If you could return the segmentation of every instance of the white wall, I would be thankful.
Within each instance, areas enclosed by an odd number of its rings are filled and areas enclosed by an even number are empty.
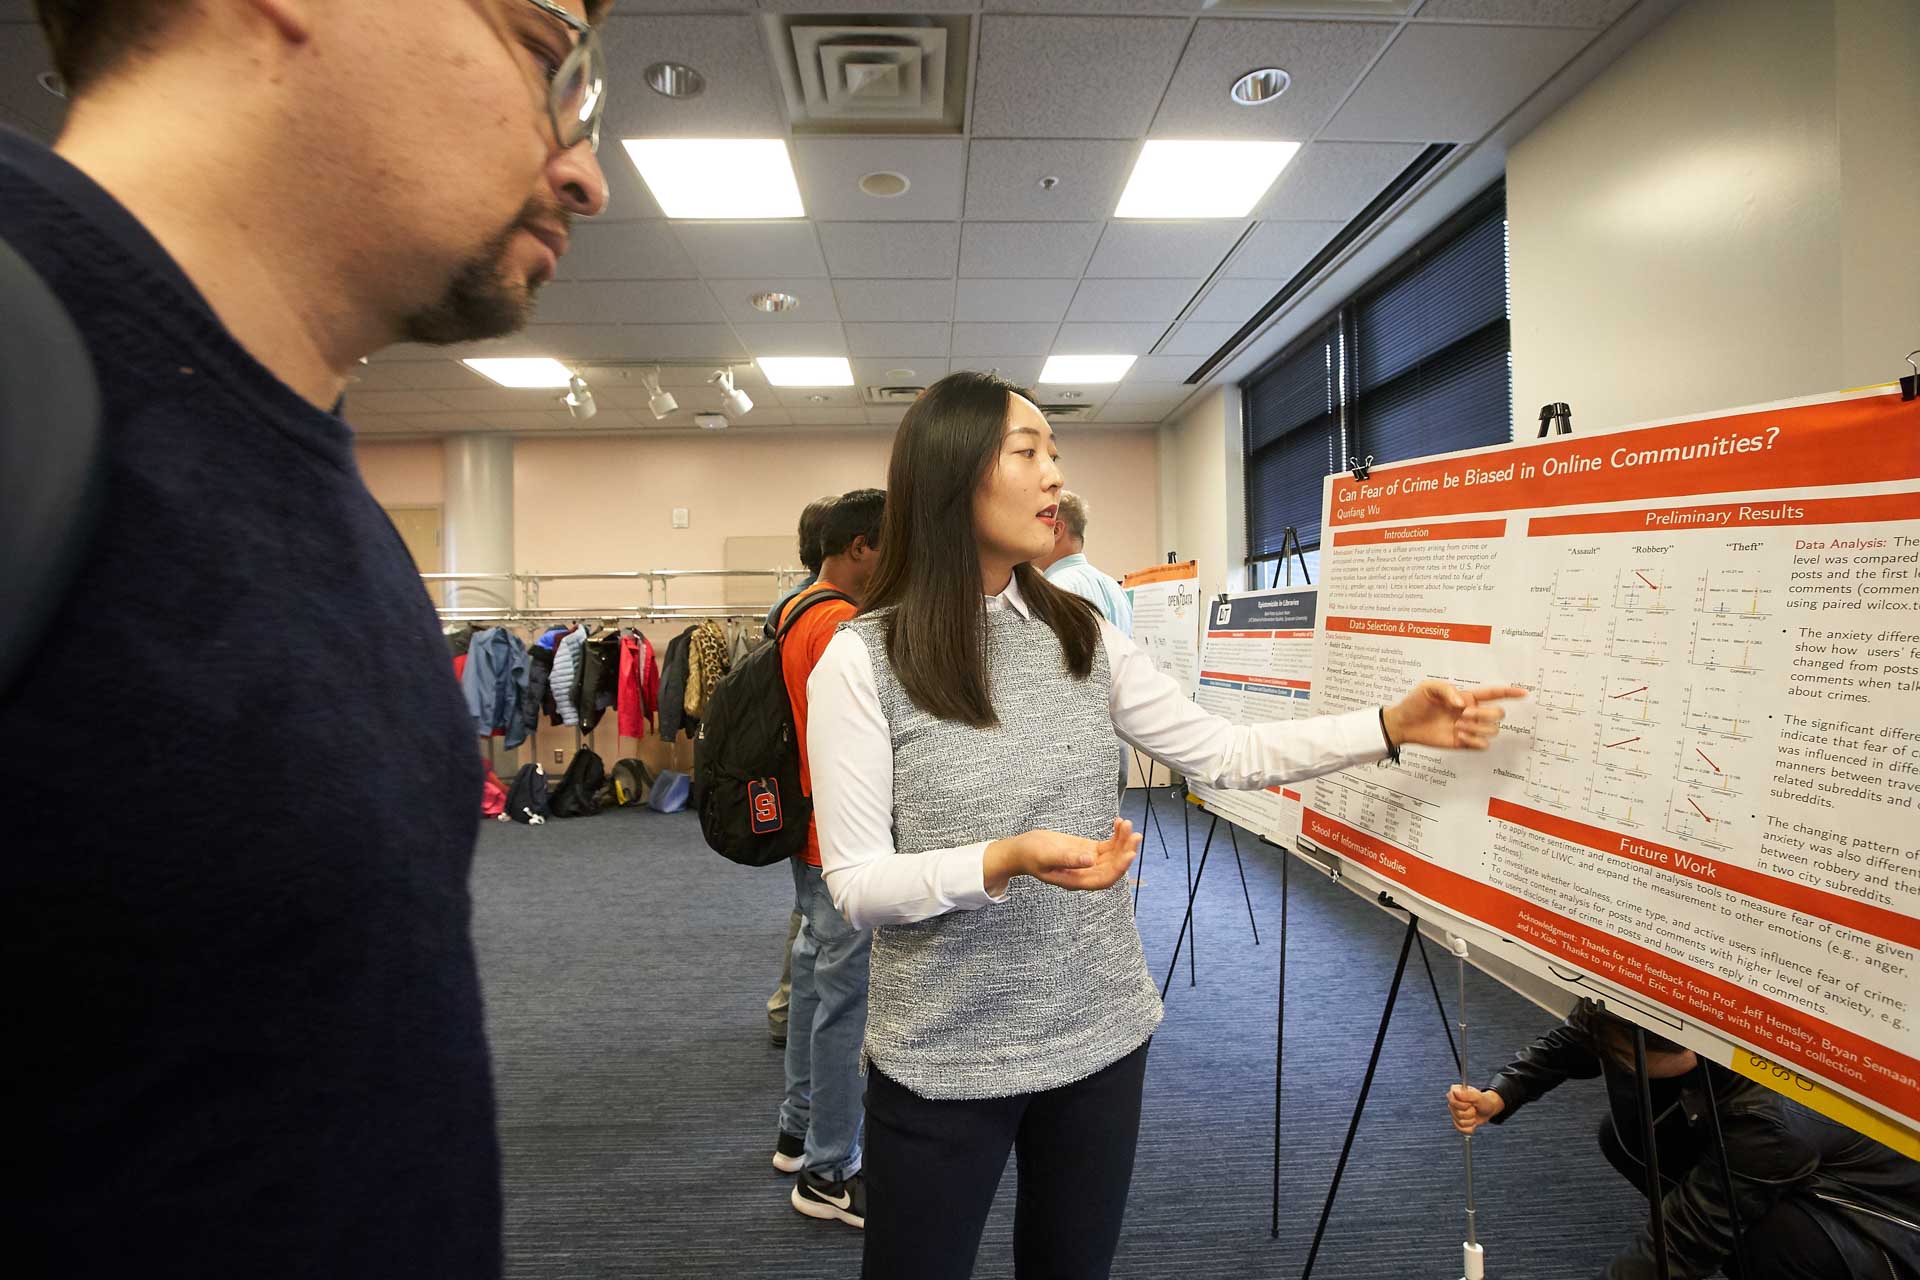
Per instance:
[[[1182,560],[1197,559],[1203,597],[1245,586],[1245,537],[1241,397],[1238,387],[1222,387],[1214,390],[1158,430],[1162,561],[1169,550]]]
[[[1878,383],[1906,370],[1899,357],[1920,342],[1920,17],[1911,0],[1693,0],[1511,150],[1508,165],[1516,429],[1530,437],[1541,402],[1566,400],[1580,431]]]

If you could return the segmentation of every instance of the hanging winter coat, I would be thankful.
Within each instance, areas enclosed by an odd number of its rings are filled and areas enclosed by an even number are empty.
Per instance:
[[[590,637],[582,651],[581,666],[576,678],[579,690],[575,700],[583,732],[592,732],[606,710],[613,708],[616,699],[621,645],[618,634]]]
[[[660,691],[660,673],[651,642],[639,631],[622,632],[617,703],[619,735],[638,739],[645,736],[648,724],[657,713]]]
[[[560,724],[577,726],[580,722],[574,696],[581,652],[586,638],[584,629],[576,629],[560,639],[556,645],[549,685]]]
[[[532,719],[522,714],[522,700],[528,680],[529,661],[524,643],[512,631],[497,627],[478,632],[472,639],[461,681],[469,713],[474,717],[476,734],[485,736],[503,730],[505,747],[518,747],[532,731]]]
[[[523,695],[522,714],[530,726],[536,726],[543,711],[552,717],[555,724],[560,723],[554,707],[549,686],[551,670],[555,655],[553,648],[536,644],[529,652],[528,683]]]
[[[664,741],[672,743],[684,728],[686,690],[689,673],[689,644],[696,627],[689,627],[669,642],[663,664],[659,706],[659,734]]]

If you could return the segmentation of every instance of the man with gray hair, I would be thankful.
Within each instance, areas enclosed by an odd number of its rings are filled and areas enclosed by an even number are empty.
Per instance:
[[[1059,496],[1057,516],[1053,522],[1054,548],[1050,556],[1033,563],[1053,584],[1091,601],[1121,633],[1131,634],[1132,616],[1131,605],[1119,582],[1094,566],[1084,552],[1089,509],[1084,497],[1063,489]]]
[[[1089,514],[1088,504],[1079,494],[1062,489],[1053,523],[1054,547],[1050,556],[1033,562],[1052,584],[1091,601],[1117,630],[1130,636],[1132,623],[1132,605],[1119,582],[1093,565],[1085,555],[1085,540]],[[1119,746],[1118,787],[1123,799],[1130,776],[1127,745]]]

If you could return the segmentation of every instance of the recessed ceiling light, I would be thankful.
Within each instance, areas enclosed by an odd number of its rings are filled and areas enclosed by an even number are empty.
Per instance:
[[[1280,68],[1263,68],[1247,73],[1234,84],[1230,92],[1231,101],[1244,106],[1256,106],[1271,102],[1290,88],[1291,80],[1289,73]]]
[[[846,357],[759,357],[756,362],[771,385],[778,387],[830,387],[855,385],[849,362]]]
[[[622,142],[655,199],[670,219],[770,219],[806,216],[786,144],[780,139],[627,139]]]
[[[572,375],[566,366],[551,358],[468,358],[461,362],[498,384],[510,388],[567,388]]]
[[[905,382],[917,376],[915,369],[903,367],[895,367],[884,371],[884,378],[889,382]]]
[[[1181,219],[1246,217],[1301,147],[1296,141],[1146,141],[1115,212],[1117,218]]]
[[[699,96],[705,89],[705,78],[691,66],[670,62],[657,62],[647,67],[643,74],[644,81],[652,91],[669,98],[681,99]]]
[[[819,405],[828,403],[829,398],[826,394],[813,394],[806,397],[809,403]]]
[[[1116,382],[1122,379],[1138,357],[1134,355],[1054,355],[1049,358],[1041,373],[1040,382],[1044,384],[1092,384]]]
[[[880,198],[894,198],[904,194],[912,186],[909,178],[899,173],[890,171],[881,171],[864,175],[859,181],[860,190],[870,196]]]
[[[791,310],[799,305],[799,300],[793,295],[781,292],[761,292],[753,295],[750,300],[752,306],[757,310],[768,313],[779,313]]]

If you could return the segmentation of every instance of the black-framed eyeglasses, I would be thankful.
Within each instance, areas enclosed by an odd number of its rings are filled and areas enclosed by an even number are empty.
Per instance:
[[[568,150],[586,141],[597,154],[601,121],[605,104],[605,55],[598,36],[591,25],[551,0],[526,0],[540,10],[566,25],[577,37],[571,51],[550,78],[547,105],[556,141],[561,150]]]

